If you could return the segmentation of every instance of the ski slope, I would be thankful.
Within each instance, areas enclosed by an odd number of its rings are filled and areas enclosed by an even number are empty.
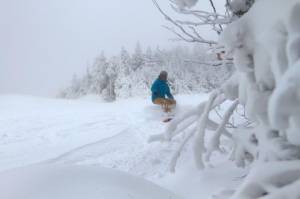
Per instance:
[[[93,96],[78,100],[68,100],[40,98],[29,96],[1,95],[0,100],[0,171],[4,172],[10,169],[33,165],[80,165],[110,168],[122,171],[151,181],[187,199],[193,199],[201,196],[207,198],[214,193],[226,188],[235,188],[240,182],[240,177],[244,175],[245,171],[236,168],[222,155],[215,155],[211,167],[203,171],[198,171],[194,166],[190,149],[186,149],[182,156],[175,174],[169,173],[169,163],[174,150],[178,145],[179,140],[169,143],[148,143],[147,141],[150,135],[162,133],[167,124],[162,122],[164,116],[159,107],[154,106],[147,98],[134,98],[121,100],[111,103],[106,103]],[[177,97],[178,104],[177,115],[192,108],[207,97],[206,95],[183,95]]]

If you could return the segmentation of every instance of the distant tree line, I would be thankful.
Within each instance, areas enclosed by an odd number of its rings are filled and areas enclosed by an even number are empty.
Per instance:
[[[225,67],[220,65],[215,53],[209,53],[209,45],[198,44],[191,48],[179,46],[168,50],[162,50],[157,47],[155,50],[148,48],[144,51],[138,42],[133,53],[129,53],[125,48],[122,48],[119,55],[108,58],[103,53],[96,58],[91,66],[87,67],[86,73],[82,77],[74,76],[69,86],[59,93],[59,97],[66,98],[78,98],[90,94],[95,94],[100,96],[107,101],[112,101],[118,98],[126,98],[134,96],[146,96],[150,94],[150,86],[161,70],[166,70],[169,74],[169,83],[172,90],[175,94],[180,93],[188,93],[207,92],[220,86],[232,73],[232,64],[229,64]]]

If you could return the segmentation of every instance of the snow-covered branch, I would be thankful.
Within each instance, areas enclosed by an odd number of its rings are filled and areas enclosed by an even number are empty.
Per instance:
[[[222,85],[220,91],[212,92],[208,101],[201,103],[197,109],[179,117],[172,122],[163,137],[168,141],[181,132],[188,132],[185,136],[174,155],[170,166],[173,172],[184,147],[190,140],[194,139],[194,154],[196,162],[198,168],[205,168],[203,157],[205,154],[208,162],[212,153],[222,148],[221,136],[224,135],[230,138],[232,153],[230,158],[239,166],[243,167],[251,163],[253,169],[247,177],[244,184],[237,190],[232,199],[246,198],[251,199],[280,199],[285,198],[296,199],[300,197],[299,187],[300,183],[299,161],[300,157],[300,93],[300,26],[298,20],[300,16],[300,0],[291,0],[287,2],[279,0],[263,0],[255,2],[254,0],[228,0],[227,5],[235,21],[229,24],[221,34],[220,42],[221,50],[232,55],[236,70],[234,75]],[[194,22],[183,20],[172,20],[178,25],[191,31],[193,35],[199,37],[196,27],[206,24],[217,26],[222,24],[211,20],[223,18],[214,10],[213,14],[187,9],[188,6],[173,8],[176,12],[186,15],[197,16]],[[223,96],[224,100],[229,100],[233,101],[225,113],[217,113],[222,122],[218,124],[210,119],[210,114],[216,104],[219,96]],[[234,124],[234,128],[227,129],[229,121],[237,107],[243,107],[245,112],[239,115],[246,121],[238,124]],[[216,126],[212,136],[206,136],[211,122]]]
[[[300,161],[290,161],[288,162],[274,162],[256,165],[238,191],[233,195],[231,199],[240,199],[244,198],[255,199],[298,199],[300,196],[299,188],[300,186]]]
[[[221,151],[220,148],[220,139],[223,132],[226,127],[226,125],[229,121],[229,120],[237,106],[238,106],[239,102],[238,100],[235,100],[225,113],[222,121],[219,126],[215,132],[214,136],[210,139],[210,142],[208,146],[206,159],[209,160],[209,159],[211,155],[214,151]]]
[[[206,104],[204,111],[201,116],[198,123],[197,128],[197,132],[196,137],[194,143],[194,153],[196,164],[199,169],[203,169],[205,167],[202,158],[202,156],[205,150],[204,136],[205,136],[206,125],[208,120],[209,113],[213,108],[213,104],[219,93],[220,92],[216,91],[211,94],[209,99]]]
[[[179,158],[184,147],[191,138],[195,137],[194,142],[194,154],[197,166],[200,169],[204,168],[204,163],[202,159],[204,152],[206,151],[205,148],[204,138],[207,130],[211,130],[216,131],[219,139],[223,135],[231,140],[232,136],[231,133],[228,132],[225,126],[234,110],[238,104],[237,99],[228,110],[225,115],[223,122],[219,124],[209,118],[209,113],[215,108],[221,104],[226,100],[225,96],[219,91],[216,91],[210,94],[210,99],[199,104],[197,108],[182,114],[176,117],[171,121],[166,130],[163,134],[154,135],[149,138],[149,142],[158,141],[171,141],[174,137],[183,132],[185,132],[185,137],[182,141],[178,148],[175,152],[171,161],[170,166],[171,171],[174,173],[178,159]]]
[[[187,42],[196,42],[210,44],[217,44],[217,42],[212,40],[209,40],[205,39],[199,35],[195,29],[191,31],[187,30],[191,28],[185,27],[185,25],[188,25],[189,27],[192,25],[197,26],[197,25],[187,22],[186,23],[182,23],[182,21],[176,20],[171,17],[164,11],[163,11],[156,0],[152,0],[154,5],[155,5],[159,12],[164,16],[166,20],[170,22],[175,28],[167,27],[169,26],[163,26],[175,34],[178,38]],[[209,15],[206,20],[208,22],[202,25],[206,25],[208,24],[213,25],[215,25],[216,24],[211,21],[213,20],[209,20],[211,15]],[[181,12],[180,9],[178,9],[173,6],[173,9],[177,11],[177,12]],[[214,14],[215,17],[218,16]]]

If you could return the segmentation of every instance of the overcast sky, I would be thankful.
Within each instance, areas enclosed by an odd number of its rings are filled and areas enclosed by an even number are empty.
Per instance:
[[[149,46],[155,46],[168,47],[173,44],[169,39],[174,36],[160,26],[167,23],[153,5],[151,0],[0,0],[0,93],[9,93],[26,94],[48,96],[55,95],[59,89],[66,85],[74,73],[82,74],[89,63],[92,63],[94,58],[103,51],[108,55],[116,54],[120,51],[121,45],[130,50],[133,49],[138,40],[144,47]],[[167,6],[167,0],[161,0],[162,6]]]

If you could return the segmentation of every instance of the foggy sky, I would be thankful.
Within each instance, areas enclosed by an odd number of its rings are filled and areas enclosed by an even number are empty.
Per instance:
[[[94,58],[103,51],[108,55],[117,54],[122,46],[130,50],[133,49],[138,40],[144,47],[150,46],[154,47],[158,45],[162,47],[167,47],[174,44],[168,40],[174,36],[160,26],[167,23],[153,5],[151,0],[0,0],[0,94],[6,93],[10,93],[51,96],[55,95],[59,89],[67,85],[70,79],[74,73],[81,74],[85,71],[87,65],[92,63]],[[165,5],[167,7],[167,0],[159,1]]]

